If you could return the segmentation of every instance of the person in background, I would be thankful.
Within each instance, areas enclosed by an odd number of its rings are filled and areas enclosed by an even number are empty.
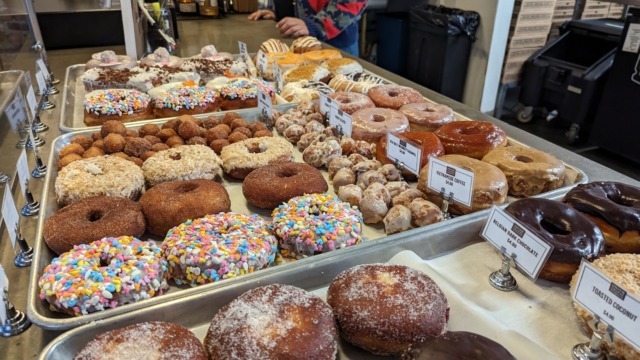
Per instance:
[[[287,36],[298,37],[308,35],[313,36],[337,48],[355,56],[359,56],[359,49],[358,45],[359,33],[358,21],[367,4],[367,0],[275,0],[264,9],[259,10],[249,15],[248,20],[275,19],[281,34]]]

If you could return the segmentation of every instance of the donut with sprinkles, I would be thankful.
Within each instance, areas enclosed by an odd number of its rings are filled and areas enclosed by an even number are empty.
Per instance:
[[[97,90],[87,93],[83,99],[84,115],[84,123],[88,126],[99,126],[110,120],[117,120],[123,122],[129,122],[154,118],[150,105],[150,96],[137,90],[127,89],[110,89],[108,90]]]
[[[156,117],[161,118],[178,116],[187,114],[192,115],[214,112],[219,109],[218,95],[215,90],[204,86],[198,86],[192,81],[180,83],[171,83],[157,87],[149,91],[152,99],[153,107],[153,111]]]
[[[258,96],[259,90],[268,95],[273,104],[275,96],[275,92],[273,88],[264,81],[256,79],[237,79],[223,86],[220,90],[220,106],[221,110],[234,110],[246,108],[258,107]]]

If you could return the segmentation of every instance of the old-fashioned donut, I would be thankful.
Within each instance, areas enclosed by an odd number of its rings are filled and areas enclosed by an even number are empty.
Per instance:
[[[493,123],[482,121],[454,121],[442,126],[433,133],[439,137],[445,148],[445,154],[456,154],[468,156],[477,159],[481,159],[490,151],[498,147],[502,147],[507,145],[508,140],[504,131],[499,127]]]

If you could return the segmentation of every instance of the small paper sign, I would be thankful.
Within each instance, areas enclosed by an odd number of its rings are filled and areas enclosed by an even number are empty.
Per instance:
[[[279,90],[281,90],[283,89],[284,85],[283,75],[281,69],[274,60],[274,65],[273,65],[276,82],[276,85]]]
[[[20,185],[23,195],[26,195],[26,186],[30,179],[30,174],[27,157],[25,149],[22,150],[17,162],[17,171]],[[31,139],[33,143],[33,139],[31,138]],[[28,132],[32,133],[31,131]]]
[[[273,113],[271,96],[260,89],[258,91],[258,109],[259,107],[261,113],[264,118],[271,119],[273,118]]]
[[[321,114],[328,117],[331,110],[333,108],[337,109],[339,106],[337,102],[323,93],[319,92],[319,106]]]
[[[36,73],[37,75],[37,70],[40,70],[44,76],[45,80],[46,79],[50,78],[50,74],[48,69],[46,65],[45,64],[43,59],[38,59],[36,62],[37,66]]]
[[[246,43],[242,42],[243,41],[238,41],[238,44],[240,53],[245,61],[248,61],[249,57],[249,56]]]
[[[39,71],[36,71],[36,79],[39,90],[41,94],[44,94],[47,88],[45,78],[43,73]]]
[[[261,51],[259,51],[257,57],[257,63],[256,65],[260,71],[262,73],[266,72],[267,67],[268,63],[268,59],[266,55]]]
[[[13,198],[10,189],[7,185],[5,188],[2,206],[2,213],[5,225],[10,236],[11,243],[14,250],[16,246],[17,236],[16,232],[18,227],[19,221],[20,218]]]
[[[4,325],[6,321],[7,317],[6,313],[7,309],[6,309],[4,301],[4,297],[5,291],[8,292],[9,282],[4,269],[0,263],[0,324]]]
[[[420,147],[405,139],[390,133],[387,136],[386,153],[387,157],[403,165],[402,166],[416,175],[418,175],[420,171],[421,159],[422,153]]]
[[[25,107],[22,93],[19,87],[13,100],[9,106],[5,110],[12,129],[15,132],[17,132],[21,124],[27,122],[27,114],[25,111]]]
[[[454,201],[458,202],[465,206],[470,208],[472,204],[474,177],[474,173],[470,171],[430,156],[428,172],[428,180],[427,187],[437,192],[444,192],[445,195],[452,196]]]
[[[37,114],[37,109],[38,103],[36,99],[34,90],[32,86],[30,86],[27,95],[27,101],[29,109],[33,119],[34,119]]]
[[[481,233],[482,237],[500,250],[505,249],[505,254],[514,260],[518,269],[533,280],[536,280],[542,268],[548,259],[553,249],[552,245],[538,237],[512,216],[494,205],[491,210],[489,217]]]
[[[329,114],[329,124],[343,134],[347,136],[351,136],[352,130],[352,119],[350,115],[337,108],[331,107]]]
[[[616,333],[627,341],[626,342],[640,351],[640,331],[637,330],[640,326],[640,298],[627,291],[619,284],[614,283],[610,278],[603,274],[591,264],[587,261],[583,260],[579,270],[575,288],[572,296],[574,301],[598,317],[605,323],[614,328]]]

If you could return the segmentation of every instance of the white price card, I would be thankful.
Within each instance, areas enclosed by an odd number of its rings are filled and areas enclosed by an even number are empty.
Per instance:
[[[19,87],[18,87],[14,98],[10,105],[8,105],[5,111],[6,114],[10,123],[11,127],[14,132],[18,131],[20,124],[27,122],[27,114],[25,111],[25,107],[22,93]]]
[[[614,328],[617,335],[623,338],[640,352],[640,298],[625,290],[621,285],[614,282],[588,262],[583,260],[579,269],[575,288],[572,296],[574,301],[598,317],[605,323]]]
[[[37,75],[38,70],[41,71],[44,76],[45,80],[46,79],[50,78],[50,74],[48,69],[46,65],[45,64],[43,59],[38,59],[36,62],[37,65],[36,72]]]
[[[20,218],[10,189],[7,185],[5,187],[4,195],[2,205],[2,213],[6,228],[10,236],[11,243],[14,250],[16,246],[17,237],[17,233],[19,221]]]
[[[246,43],[242,42],[243,41],[238,41],[239,51],[245,61],[246,61],[250,58],[249,57],[248,51]]]
[[[548,259],[553,249],[552,245],[535,235],[516,219],[498,207],[494,205],[491,210],[489,217],[481,233],[482,237],[494,246],[502,251],[514,261],[518,269],[533,280],[536,280],[542,268]]]
[[[45,79],[44,74],[40,71],[36,71],[36,73],[35,74],[38,87],[41,94],[44,94],[47,88]]]
[[[34,90],[32,86],[29,86],[29,89],[27,95],[27,103],[32,117],[34,120],[37,113],[37,109],[38,103],[36,99]]]
[[[444,192],[445,195],[452,196],[454,201],[458,202],[467,207],[472,208],[473,186],[475,176],[473,172],[451,164],[431,156],[428,165],[428,180],[427,187],[437,192]]]
[[[261,73],[265,73],[268,65],[268,59],[266,55],[261,51],[258,51],[257,56],[257,62],[256,66],[257,66]]]
[[[20,184],[23,195],[26,195],[26,186],[30,179],[30,174],[27,157],[25,149],[22,149],[16,165],[17,167],[17,171]],[[32,142],[34,140],[31,138]]]
[[[0,263],[0,324],[5,324],[7,317],[6,312],[7,310],[5,306],[4,299],[4,293],[8,291],[9,282],[4,269]]]
[[[325,94],[321,92],[319,92],[319,107],[321,114],[328,117],[330,112],[332,108],[336,108],[336,110],[339,106],[337,102]]]
[[[268,119],[272,119],[273,117],[272,101],[271,96],[260,89],[258,91],[258,107],[263,117]]]
[[[329,114],[329,124],[343,134],[347,136],[351,136],[352,132],[352,119],[350,115],[335,107],[331,107]]]
[[[387,136],[386,153],[387,157],[395,161],[400,164],[406,169],[417,175],[419,174],[422,154],[420,147],[414,144],[410,141],[402,137],[399,137],[390,133]]]
[[[273,67],[276,80],[276,87],[281,91],[283,90],[284,84],[283,75],[281,69],[277,64],[274,60],[274,62]]]

